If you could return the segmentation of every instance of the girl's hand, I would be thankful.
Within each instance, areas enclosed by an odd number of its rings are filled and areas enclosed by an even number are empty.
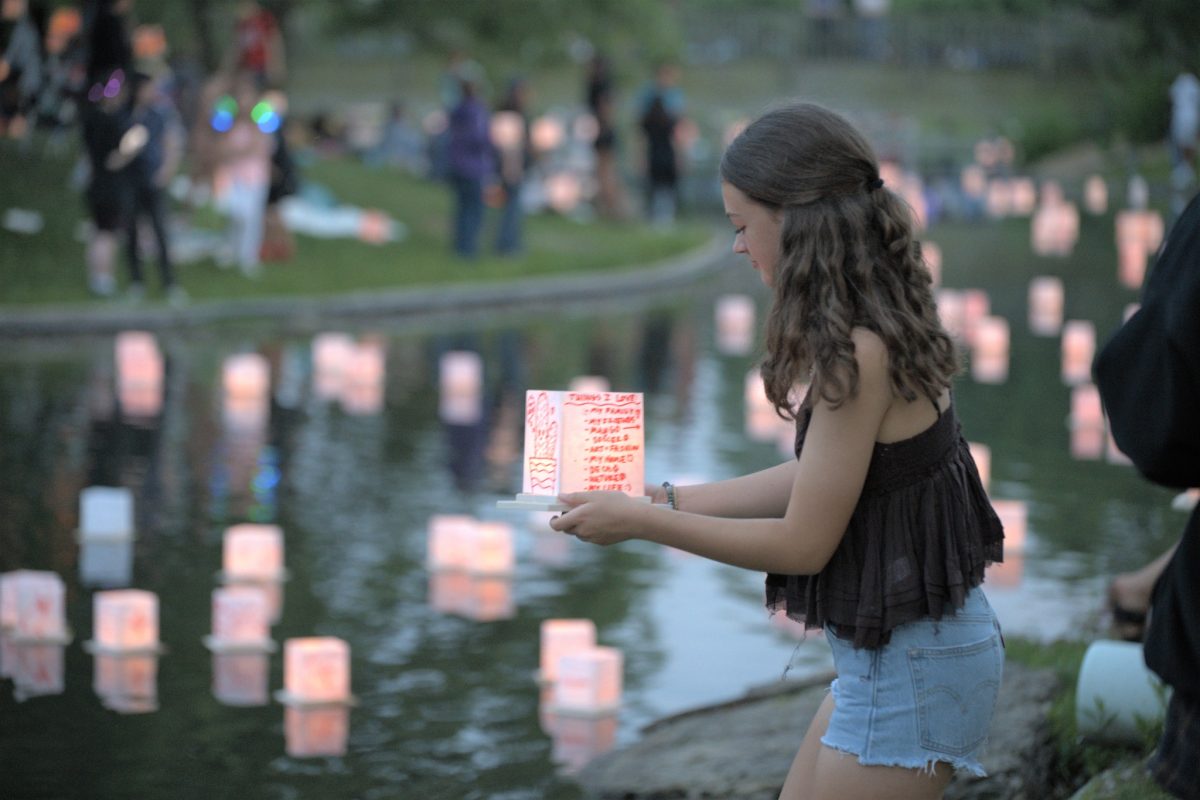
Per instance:
[[[611,545],[633,538],[634,516],[644,505],[635,501],[623,492],[582,492],[559,495],[559,500],[569,506],[569,510],[550,520],[551,529],[573,535],[584,541],[601,546]]]

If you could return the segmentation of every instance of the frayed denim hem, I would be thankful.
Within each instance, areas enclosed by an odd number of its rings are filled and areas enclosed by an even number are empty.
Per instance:
[[[987,772],[977,760],[940,754],[930,754],[924,757],[910,758],[883,758],[876,756],[867,759],[853,748],[830,741],[828,735],[821,737],[821,744],[841,753],[856,757],[860,765],[898,767],[916,770],[924,774],[932,775],[937,761],[948,763],[956,772],[964,772],[978,778],[987,777]]]

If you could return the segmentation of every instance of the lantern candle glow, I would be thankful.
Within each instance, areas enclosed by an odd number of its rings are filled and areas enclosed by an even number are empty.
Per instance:
[[[94,637],[92,648],[99,653],[156,652],[160,649],[159,638],[158,601],[157,595],[149,591],[126,589],[97,592],[93,597]]]
[[[1005,318],[997,316],[984,316],[975,323],[973,331],[971,369],[974,380],[980,383],[996,384],[1002,383],[1007,379],[1009,367],[1010,339],[1009,325]]]
[[[227,581],[246,582],[283,580],[286,576],[284,565],[284,542],[281,528],[275,525],[244,523],[227,528],[223,538],[223,578]]]
[[[67,643],[71,637],[65,622],[65,586],[60,576],[55,572],[34,570],[18,570],[0,575],[0,622],[8,631],[11,638],[17,642]]]
[[[1071,320],[1064,325],[1061,343],[1061,373],[1064,383],[1072,386],[1090,380],[1092,363],[1095,352],[1096,340],[1095,326],[1092,322],[1084,320]]]
[[[308,708],[289,706],[285,709],[284,729],[286,754],[293,758],[325,757],[342,756],[346,754],[349,729],[349,708],[342,706],[325,706]]]
[[[342,704],[354,702],[350,692],[350,646],[343,640],[333,637],[308,637],[285,640],[284,669],[284,693],[278,697],[287,704]]]
[[[1063,324],[1064,298],[1064,288],[1061,278],[1050,276],[1037,276],[1031,280],[1028,293],[1028,318],[1030,331],[1039,336],[1052,336],[1058,334]]]
[[[729,355],[745,355],[752,349],[755,320],[755,306],[752,298],[746,295],[730,294],[718,298],[715,309],[716,335],[717,348],[721,353]]]
[[[620,650],[610,647],[596,647],[586,650],[562,655],[558,660],[557,677],[554,689],[554,710],[560,714],[600,715],[610,713],[619,708],[622,691],[623,656]]]
[[[596,625],[591,619],[547,619],[542,622],[540,628],[540,648],[538,680],[543,683],[552,683],[558,678],[558,661],[562,656],[591,649],[596,646]]]

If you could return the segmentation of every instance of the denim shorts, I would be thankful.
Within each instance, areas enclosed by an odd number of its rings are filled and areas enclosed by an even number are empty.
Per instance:
[[[939,620],[923,619],[895,627],[888,643],[877,649],[855,649],[850,641],[837,638],[835,626],[828,626],[837,677],[830,685],[835,705],[822,744],[857,756],[860,764],[894,766],[931,770],[939,760],[977,776],[986,775],[977,757],[987,738],[1001,680],[1004,648],[997,619],[980,587],[970,591],[962,609]]]

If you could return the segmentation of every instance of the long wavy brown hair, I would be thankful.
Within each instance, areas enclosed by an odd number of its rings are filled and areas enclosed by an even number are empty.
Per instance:
[[[857,392],[859,377],[851,331],[857,326],[876,332],[887,346],[892,391],[912,402],[920,395],[936,400],[961,368],[956,345],[941,325],[931,287],[931,277],[914,236],[911,210],[905,202],[880,183],[877,161],[866,139],[843,117],[815,104],[797,104],[768,112],[746,128],[726,149],[720,165],[721,178],[751,199],[782,214],[780,253],[773,280],[773,300],[766,324],[766,354],[761,369],[768,397],[782,417],[796,416],[792,389],[809,378],[812,394],[837,407]]]

